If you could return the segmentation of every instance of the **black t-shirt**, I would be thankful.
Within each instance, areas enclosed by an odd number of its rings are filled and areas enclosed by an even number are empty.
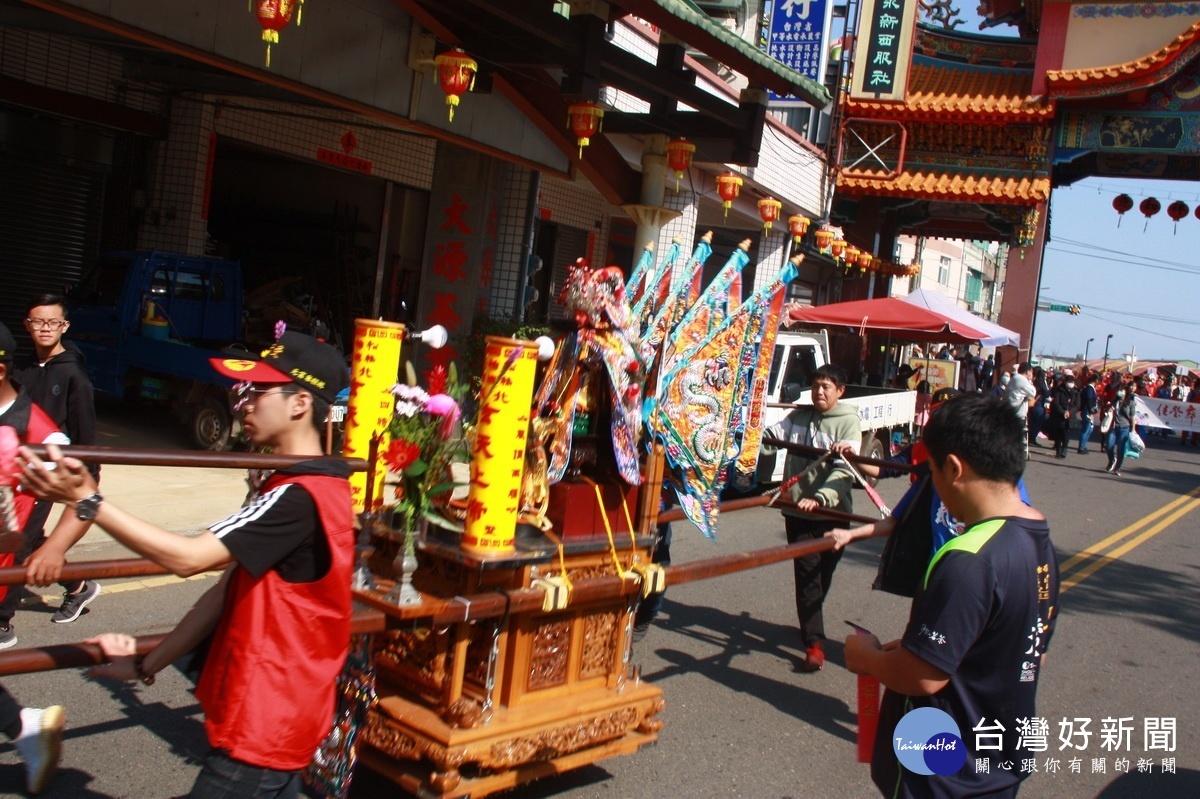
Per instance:
[[[294,483],[284,483],[261,493],[236,513],[209,528],[225,544],[238,564],[257,578],[274,568],[284,580],[295,583],[312,582],[324,576],[331,564],[330,552],[314,500],[302,485]],[[338,461],[310,461],[280,472],[348,475],[348,469]]]
[[[909,697],[888,690],[883,697],[871,775],[885,796],[953,798],[968,796],[989,796],[1013,790],[1027,774],[1021,770],[1022,761],[1038,754],[1027,746],[1018,748],[1020,723],[1035,718],[1035,697],[1042,656],[1048,646],[1057,612],[1058,566],[1045,520],[1006,518],[982,521],[942,547],[932,560],[924,583],[914,599],[902,645],[918,657],[950,675],[949,685],[931,697]],[[901,767],[893,750],[892,733],[905,713],[917,707],[936,707],[955,719],[967,751],[966,765],[954,775],[922,776]],[[976,759],[990,760],[982,769]]]

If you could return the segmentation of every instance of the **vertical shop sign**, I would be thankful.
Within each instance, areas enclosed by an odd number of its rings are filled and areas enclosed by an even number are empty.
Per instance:
[[[816,82],[823,84],[829,55],[827,32],[831,29],[831,16],[833,3],[828,0],[764,0],[758,47],[777,60]],[[788,95],[778,95],[772,92],[768,96],[773,105],[810,105],[807,101]]]
[[[915,23],[918,0],[863,0],[860,13],[851,88],[851,98],[903,102],[905,95],[912,54]]]

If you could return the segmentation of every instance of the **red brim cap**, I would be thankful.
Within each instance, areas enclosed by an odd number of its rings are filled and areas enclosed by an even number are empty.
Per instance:
[[[222,375],[236,381],[256,383],[292,383],[292,378],[275,368],[262,361],[242,359],[233,359],[211,358],[210,363],[215,370]]]

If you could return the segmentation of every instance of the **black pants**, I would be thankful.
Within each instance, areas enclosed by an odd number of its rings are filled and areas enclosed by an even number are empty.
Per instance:
[[[830,587],[834,571],[842,555],[842,550],[831,550],[794,559],[797,613],[805,648],[825,638],[822,610],[824,599]],[[836,526],[835,522],[815,521],[784,516],[788,544],[819,539]]]
[[[21,727],[20,711],[22,707],[6,689],[0,684],[0,730],[13,739],[17,736],[13,733],[19,734]]]
[[[24,565],[32,553],[38,549],[46,540],[44,528],[54,503],[49,501],[38,500],[24,528],[21,550],[16,555],[15,564]],[[0,603],[0,626],[8,626],[18,608],[22,592],[22,585],[10,585]],[[76,592],[82,585],[84,581],[58,582],[68,592]]]

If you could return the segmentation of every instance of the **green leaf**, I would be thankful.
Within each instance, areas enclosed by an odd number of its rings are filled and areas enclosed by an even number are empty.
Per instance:
[[[464,532],[463,526],[429,510],[424,510],[422,516],[429,522],[439,527],[459,533]]]

